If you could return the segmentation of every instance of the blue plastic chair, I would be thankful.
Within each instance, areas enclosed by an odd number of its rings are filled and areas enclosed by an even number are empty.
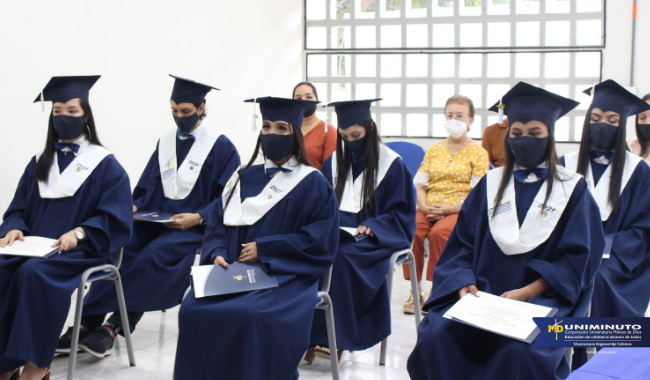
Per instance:
[[[412,176],[414,177],[422,162],[425,156],[425,149],[418,145],[409,142],[398,141],[394,142],[389,142],[384,145],[388,146],[392,150],[399,154],[411,173]]]

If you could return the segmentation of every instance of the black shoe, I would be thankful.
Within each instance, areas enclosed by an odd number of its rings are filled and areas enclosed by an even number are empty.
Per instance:
[[[112,354],[113,350],[114,339],[109,331],[103,327],[101,327],[79,343],[79,349],[87,352],[96,357],[101,358]]]
[[[59,354],[69,354],[70,352],[72,335],[73,331],[73,327],[69,326],[68,330],[61,336],[58,342],[55,352]],[[80,329],[79,334],[79,342],[83,340],[91,334],[83,329]]]

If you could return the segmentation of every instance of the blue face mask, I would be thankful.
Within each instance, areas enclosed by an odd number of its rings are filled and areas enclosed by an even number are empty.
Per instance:
[[[594,123],[590,124],[589,131],[591,143],[597,148],[603,150],[610,150],[614,148],[619,130],[619,127],[606,123],[601,122],[599,123]]]
[[[183,117],[178,117],[174,116],[175,123],[180,131],[184,133],[188,133],[192,131],[192,129],[196,126],[199,121],[199,116],[198,112],[193,113],[195,114],[189,116]]]
[[[54,128],[61,139],[68,140],[72,140],[80,136],[84,131],[86,124],[85,116],[80,116],[76,117],[67,115],[54,115],[53,120]]]
[[[534,168],[541,164],[545,158],[549,143],[549,137],[542,138],[538,138],[527,136],[523,136],[519,137],[511,137],[509,141],[510,149],[514,156],[515,162],[520,166],[526,168]]]
[[[261,140],[263,149],[265,157],[273,161],[279,161],[287,157],[291,152],[292,138],[294,137],[291,135],[265,134],[261,134]]]
[[[344,139],[344,143],[347,150],[348,149],[357,156],[363,156],[365,152],[365,148],[366,138],[368,136],[364,136],[364,137],[358,140],[352,141],[345,141]]]

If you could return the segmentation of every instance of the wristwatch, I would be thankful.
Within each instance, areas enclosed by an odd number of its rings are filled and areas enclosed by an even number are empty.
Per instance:
[[[84,233],[78,230],[74,229],[70,232],[73,232],[75,235],[78,241],[82,241],[85,237]]]

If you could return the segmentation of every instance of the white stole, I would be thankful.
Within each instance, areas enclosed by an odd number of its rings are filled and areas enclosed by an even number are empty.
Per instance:
[[[339,209],[341,211],[353,213],[359,213],[362,208],[362,186],[365,170],[354,181],[353,177],[352,168],[349,169],[348,174]],[[383,144],[379,144],[379,158],[375,189],[380,185],[392,163],[396,159],[401,156]],[[332,158],[332,167],[333,187],[336,188],[337,182],[337,163],[336,154]]]
[[[196,139],[182,164],[178,168],[176,153],[176,145],[178,137],[175,130],[164,135],[159,141],[158,154],[158,158],[164,194],[167,199],[178,200],[185,199],[191,192],[200,174],[202,166],[217,140],[221,135],[221,133],[206,126],[202,121],[198,128],[191,133]]]
[[[536,248],[547,240],[555,228],[575,188],[581,177],[560,166],[556,166],[558,174],[563,181],[554,178],[553,188],[546,206],[542,211],[547,189],[547,181],[543,183],[536,196],[520,229],[517,214],[516,199],[514,177],[510,179],[506,187],[501,200],[495,209],[494,204],[504,171],[503,167],[492,170],[487,173],[487,198],[489,227],[495,241],[501,250],[507,255],[514,255],[526,253]]]
[[[64,171],[60,173],[59,169],[57,153],[55,151],[52,164],[49,172],[47,184],[41,181],[38,182],[40,197],[46,199],[53,199],[69,197],[73,196],[95,169],[103,160],[107,156],[111,154],[107,149],[99,145],[89,144],[86,140],[86,144],[80,144],[80,149],[75,159],[68,165]],[[36,161],[39,160],[43,152],[36,155]],[[69,154],[74,154],[71,150]]]
[[[286,173],[282,171],[278,171],[264,188],[258,196],[246,198],[242,203],[241,198],[241,182],[238,182],[239,176],[239,169],[245,168],[245,165],[240,166],[231,177],[222,194],[222,203],[224,208],[231,192],[233,193],[232,197],[224,213],[224,224],[228,226],[238,226],[253,225],[265,215],[279,202],[288,194],[308,175],[318,170],[312,167],[298,163],[293,157],[281,167],[285,167],[293,171]],[[275,167],[277,166],[268,160],[264,167]]]
[[[599,207],[601,215],[601,219],[603,222],[607,220],[611,214],[613,208],[609,201],[608,197],[612,171],[611,162],[602,175],[597,185],[594,188],[594,180],[591,165],[591,161],[589,159],[585,177],[588,187],[595,199]],[[644,160],[640,157],[626,151],[625,154],[625,162],[621,182],[621,195],[627,184],[638,164]],[[564,156],[565,162],[565,166],[570,170],[577,171],[579,152],[573,152]]]

